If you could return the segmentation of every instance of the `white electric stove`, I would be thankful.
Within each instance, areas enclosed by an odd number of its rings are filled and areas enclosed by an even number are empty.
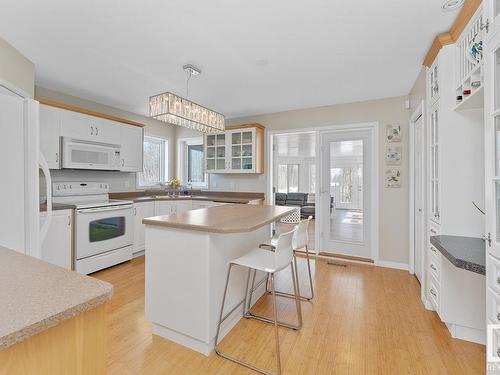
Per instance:
[[[61,182],[53,184],[53,203],[71,204],[76,206],[75,225],[75,267],[76,271],[87,274],[124,262],[132,258],[133,244],[133,202],[126,200],[117,200],[109,199],[109,187],[108,183],[90,182]]]

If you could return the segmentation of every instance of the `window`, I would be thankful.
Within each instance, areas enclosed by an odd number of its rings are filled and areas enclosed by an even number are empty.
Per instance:
[[[167,163],[168,155],[168,141],[164,139],[153,137],[144,137],[144,167],[143,172],[137,173],[137,187],[141,188],[148,187],[158,187],[166,181],[168,177],[168,161]]]
[[[207,178],[204,165],[205,160],[204,155],[203,137],[198,137],[196,138],[190,138],[180,139],[178,142],[178,164],[179,178],[185,183],[195,187],[207,187]]]
[[[278,167],[278,193],[284,193],[299,192],[299,164],[279,164]]]

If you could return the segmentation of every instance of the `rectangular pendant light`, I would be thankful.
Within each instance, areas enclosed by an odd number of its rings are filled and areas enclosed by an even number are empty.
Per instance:
[[[210,110],[191,101],[169,92],[150,97],[149,105],[150,107],[150,117],[167,123],[192,129],[206,133],[215,133],[225,131],[225,116],[217,112]]]

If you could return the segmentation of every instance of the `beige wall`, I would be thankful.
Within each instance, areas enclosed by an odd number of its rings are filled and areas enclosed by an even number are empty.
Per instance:
[[[170,125],[147,117],[79,98],[37,86],[35,92],[36,98],[50,99],[58,102],[79,107],[86,109],[111,115],[138,122],[145,125],[145,135],[161,137],[169,140],[168,171],[170,179],[175,173],[175,149],[176,145],[175,134],[175,126]],[[96,171],[79,171],[63,170],[61,171],[53,171],[52,174],[55,181],[67,180],[70,181],[76,181],[80,179],[98,181],[105,181],[110,183],[110,189],[112,192],[129,191],[136,190],[136,184],[135,173]]]
[[[3,39],[0,37],[0,79],[5,80],[22,90],[32,97],[34,96],[35,78],[35,68],[34,64]]]
[[[411,90],[409,95],[410,103],[410,109],[409,114],[411,115],[421,103],[423,101],[426,99],[426,69],[423,65]]]
[[[379,154],[380,186],[379,200],[380,212],[379,218],[380,232],[379,255],[380,260],[408,264],[409,219],[408,156],[408,111],[404,108],[406,97],[395,97],[386,99],[322,107],[247,117],[228,120],[228,124],[233,124],[257,122],[265,126],[267,130],[283,130],[340,125],[368,122],[378,122],[380,127],[379,136]],[[386,168],[384,162],[385,140],[385,124],[401,124],[403,131],[403,140],[402,189],[389,189],[385,187],[384,177]],[[255,191],[266,192],[266,176],[235,176],[213,175],[211,179],[211,188],[218,190]]]

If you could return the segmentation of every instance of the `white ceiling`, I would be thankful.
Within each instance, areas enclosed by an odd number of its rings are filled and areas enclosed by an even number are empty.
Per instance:
[[[0,0],[0,35],[36,64],[36,81],[38,85],[142,114],[148,114],[147,97],[165,91],[171,91],[184,96],[186,92],[183,64],[191,63],[201,68],[204,73],[191,81],[189,98],[232,117],[395,96],[407,94],[417,75],[426,52],[437,32],[448,30],[457,13],[443,13],[440,8],[443,0],[252,0],[190,0],[182,1],[160,0]]]

